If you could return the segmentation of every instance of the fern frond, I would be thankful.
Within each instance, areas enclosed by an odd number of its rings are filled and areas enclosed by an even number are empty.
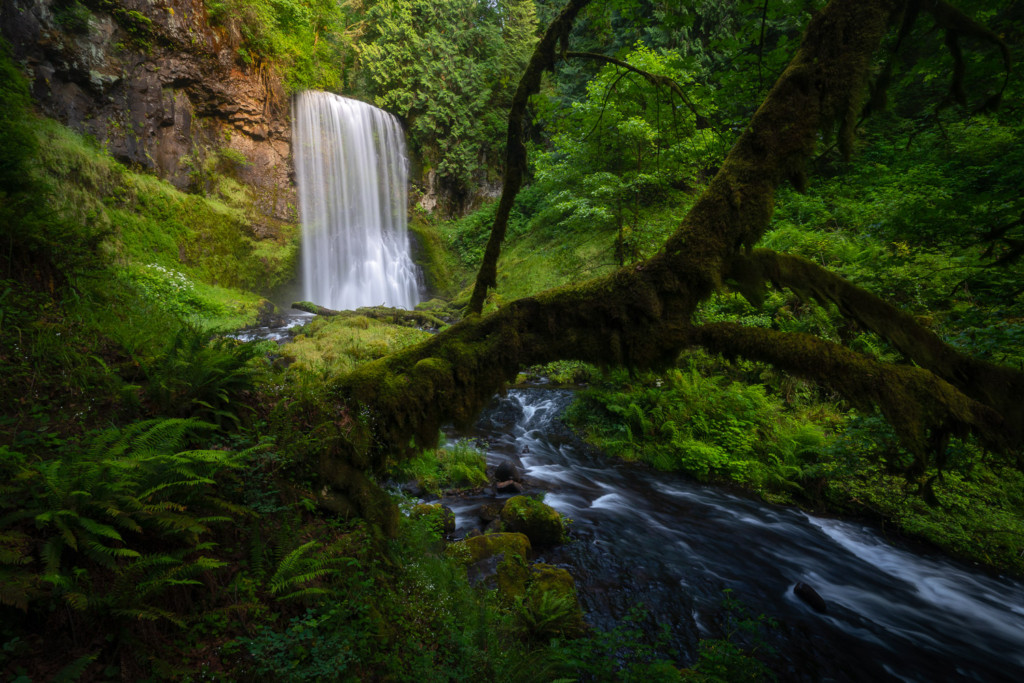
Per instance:
[[[333,566],[332,559],[329,555],[322,554],[318,557],[308,557],[311,551],[318,550],[323,554],[324,548],[320,542],[314,540],[306,543],[293,550],[282,558],[276,570],[269,580],[270,592],[275,595],[279,595],[288,591],[292,592],[279,599],[290,599],[310,588],[303,585],[336,573],[338,569]]]
[[[113,527],[96,521],[84,516],[79,516],[77,519],[79,525],[84,529],[92,534],[118,541],[123,543],[123,538]]]
[[[165,620],[182,629],[186,628],[186,623],[184,619],[168,610],[151,606],[147,606],[140,608],[122,608],[112,610],[115,615],[134,618],[139,620],[152,621]]]
[[[89,665],[97,659],[99,652],[82,656],[78,658],[70,664],[64,667],[51,679],[51,683],[71,683],[80,679],[85,672]]]
[[[66,593],[62,596],[69,606],[78,611],[85,611],[89,605],[89,598],[82,592],[75,591]]]
[[[30,594],[39,578],[35,573],[20,569],[9,570],[4,568],[0,568],[0,604],[10,606],[24,611],[28,610]]]

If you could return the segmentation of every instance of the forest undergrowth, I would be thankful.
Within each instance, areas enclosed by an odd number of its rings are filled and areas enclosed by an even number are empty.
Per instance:
[[[707,640],[690,653],[669,654],[642,638],[632,616],[614,630],[570,638],[558,631],[559,604],[502,605],[445,554],[442,533],[431,518],[388,514],[411,501],[384,496],[374,482],[411,475],[437,491],[481,484],[479,453],[445,446],[386,472],[344,458],[373,449],[347,435],[372,432],[372,416],[348,412],[325,389],[328,380],[419,341],[429,333],[362,317],[312,322],[290,345],[238,342],[227,333],[252,322],[295,271],[297,226],[282,223],[260,240],[249,229],[251,196],[232,171],[241,160],[218,153],[193,164],[195,183],[188,194],[113,161],[100,144],[36,116],[19,65],[0,57],[0,224],[4,225],[0,284],[0,673],[8,680],[611,680],[762,680],[772,675],[735,642]],[[908,479],[901,472],[909,455],[880,416],[855,411],[834,394],[756,363],[687,352],[664,374],[605,373],[569,360],[534,370],[582,387],[566,421],[609,455],[749,491],[771,502],[862,518],[998,571],[1024,574],[1024,482],[1018,468],[967,439],[946,444],[943,465]],[[596,34],[623,60],[687,85],[695,111],[608,66],[566,63],[536,102],[530,185],[518,197],[490,310],[523,296],[637,263],[656,252],[691,204],[771,78],[784,64],[804,16],[775,9],[759,55],[741,49],[756,22],[705,37],[721,54],[685,41],[683,19],[667,15],[657,27],[637,32],[616,23],[635,9],[624,5],[616,19],[595,10],[574,45],[593,49]],[[1020,216],[1024,166],[1019,103],[998,116],[949,107],[921,117],[946,64],[929,64],[903,72],[904,109],[870,119],[851,163],[823,149],[809,193],[784,192],[762,246],[802,255],[899,304],[947,341],[968,353],[1014,367],[1024,365],[1024,310],[1018,248],[997,229]],[[399,97],[404,91],[383,82],[388,52],[367,50],[368,72],[354,69],[359,8],[320,2],[243,3],[207,2],[213,23],[240,31],[240,62],[277,59],[292,90],[315,86]],[[468,98],[452,111],[428,107],[435,83],[417,71],[416,136],[443,141],[423,154],[459,188],[493,180],[500,145],[492,140],[538,18],[551,19],[550,2],[510,15],[522,31],[505,40],[496,21],[478,26],[467,46],[503,43],[482,71],[470,59],[459,61]],[[757,307],[726,287],[701,308],[698,322],[732,321],[784,331],[808,331],[887,361],[900,354],[832,309],[774,290]],[[466,303],[495,209],[487,205],[454,221],[423,211],[414,216],[434,292],[458,307]],[[358,484],[335,496],[322,470],[334,458]],[[464,148],[457,123],[467,111],[485,111],[465,140],[487,140],[485,151]],[[386,47],[405,30],[382,21],[364,42]],[[731,604],[743,632],[759,628],[743,606]],[[423,68],[413,50],[398,55],[412,72]],[[438,15],[430,39],[443,42],[446,17]],[[472,6],[457,6],[460,22],[473,24]],[[383,510],[377,520],[360,519],[355,510]],[[377,3],[380,17],[397,3]]]

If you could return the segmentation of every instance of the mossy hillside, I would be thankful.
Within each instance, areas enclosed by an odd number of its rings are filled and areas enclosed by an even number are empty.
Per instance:
[[[610,274],[618,267],[615,254],[618,229],[612,222],[582,220],[573,212],[577,209],[572,202],[549,200],[542,197],[543,187],[532,187],[525,190],[510,220],[510,228],[498,267],[498,288],[488,296],[488,311],[503,303],[567,284],[580,283],[598,276]],[[458,220],[437,223],[437,230],[448,253],[453,285],[451,296],[460,301],[467,299],[472,290],[474,277],[481,261],[496,207],[493,202]],[[669,196],[643,205],[636,219],[637,225],[629,231],[632,247],[632,260],[651,256],[678,226],[695,195],[684,192],[672,192]]]
[[[224,322],[237,322],[237,315],[254,319],[259,298],[255,293],[265,295],[294,276],[298,245],[298,227],[278,222],[269,238],[257,238],[252,231],[252,199],[245,191],[231,196],[204,196],[182,193],[168,183],[148,175],[133,172],[111,158],[101,147],[52,121],[40,120],[36,129],[39,141],[38,167],[43,176],[62,189],[57,209],[71,220],[94,227],[107,235],[103,249],[109,261],[125,270],[127,278],[138,280],[141,271],[148,271],[148,279],[175,278],[179,272],[191,285],[199,302],[208,302],[208,311],[197,303],[191,313],[229,317]]]
[[[424,212],[415,210],[410,214],[409,228],[413,238],[412,259],[422,270],[428,292],[433,296],[452,298],[467,285],[470,275],[466,269],[445,246],[445,239],[438,222]]]

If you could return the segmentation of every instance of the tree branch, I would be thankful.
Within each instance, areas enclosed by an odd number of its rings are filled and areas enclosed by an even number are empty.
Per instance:
[[[420,445],[433,445],[440,425],[449,420],[468,420],[524,365],[566,358],[641,368],[669,365],[689,340],[690,318],[698,303],[712,294],[740,246],[756,244],[768,226],[777,186],[789,179],[802,184],[803,166],[814,150],[821,130],[851,119],[859,109],[871,60],[899,3],[895,0],[836,0],[810,22],[801,48],[769,93],[707,189],[659,254],[640,264],[583,285],[566,287],[512,303],[486,318],[473,316],[418,346],[363,366],[334,385],[338,396],[365,414],[377,415],[369,426],[381,458],[410,452],[410,436]],[[554,38],[569,31],[566,23],[558,30],[548,30],[549,46],[539,47],[531,62],[533,81],[524,77],[519,90],[522,105],[545,64],[553,60]],[[514,193],[508,184],[501,200],[507,215]],[[488,280],[482,268],[478,283],[479,306]],[[510,142],[519,141],[520,124],[509,123]]]
[[[739,356],[768,363],[794,375],[815,380],[832,388],[860,409],[869,409],[876,404],[916,460],[908,473],[921,475],[929,463],[929,456],[934,455],[939,466],[943,465],[944,445],[949,436],[965,436],[973,431],[989,446],[1006,448],[1005,420],[993,409],[964,395],[955,387],[925,370],[911,366],[882,363],[837,344],[804,333],[788,333],[727,323],[719,323],[696,328],[693,339],[695,343],[728,356]]]
[[[656,87],[666,87],[676,94],[697,119],[705,118],[688,97],[680,85],[673,79],[669,77],[650,73],[619,59],[598,53],[586,52],[567,52],[566,58],[575,58],[588,59],[614,65],[640,75]]]
[[[569,0],[565,8],[549,27],[539,42],[519,83],[509,112],[506,147],[506,157],[502,191],[492,228],[468,307],[470,313],[481,313],[488,288],[495,287],[497,283],[497,264],[514,200],[522,184],[526,169],[526,150],[523,140],[523,128],[529,97],[538,92],[543,72],[552,69],[557,57],[556,49],[566,42],[577,14],[591,0]]]
[[[739,290],[755,305],[759,302],[764,284],[770,282],[778,287],[787,287],[806,298],[812,298],[823,304],[835,303],[843,315],[882,337],[913,362],[954,386],[973,400],[982,403],[998,412],[1004,418],[1002,442],[1004,447],[1009,443],[1018,444],[1024,441],[1024,373],[965,355],[944,343],[938,336],[918,323],[912,316],[835,274],[801,257],[778,253],[765,249],[758,249],[747,255],[736,255],[727,275],[737,282]]]

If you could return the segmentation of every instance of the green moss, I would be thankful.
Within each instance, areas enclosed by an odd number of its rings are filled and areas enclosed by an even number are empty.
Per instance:
[[[525,534],[530,540],[535,546],[546,546],[555,545],[564,541],[564,534],[561,516],[554,509],[540,501],[526,496],[516,496],[509,499],[502,508],[500,516],[503,530]]]
[[[439,533],[452,533],[455,529],[456,521],[455,516],[452,510],[440,504],[418,504],[413,507],[408,516],[413,519],[426,519],[435,530]]]
[[[109,235],[103,247],[106,258],[128,269],[157,267],[181,273],[196,285],[196,295],[221,311],[213,315],[228,323],[250,318],[256,296],[243,294],[241,290],[266,294],[293,277],[297,256],[299,232],[296,225],[275,222],[267,239],[254,238],[251,226],[256,217],[249,213],[247,201],[232,206],[217,200],[184,194],[165,181],[126,169],[100,148],[53,121],[41,120],[36,128],[39,144],[39,162],[42,173],[60,187],[64,202],[57,208],[71,220],[102,230]]]
[[[503,554],[506,558],[515,557],[525,561],[529,556],[532,550],[529,538],[522,533],[495,533],[472,537],[450,544],[446,552],[452,557],[464,564],[471,564]]]
[[[426,332],[399,325],[392,325],[362,316],[318,317],[311,322],[289,343],[282,347],[282,353],[294,361],[293,368],[298,371],[318,376],[338,376],[351,372],[361,364],[386,356],[429,337]]]
[[[413,260],[422,269],[428,290],[436,295],[449,296],[453,294],[453,288],[458,286],[457,272],[445,247],[442,235],[435,224],[417,212],[413,212],[408,228],[415,237],[413,244]]]

